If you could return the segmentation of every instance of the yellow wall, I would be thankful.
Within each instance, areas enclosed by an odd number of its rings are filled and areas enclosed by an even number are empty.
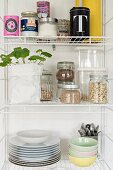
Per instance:
[[[101,0],[83,0],[83,7],[87,7],[90,8],[90,36],[102,36],[102,4]],[[76,7],[79,6],[79,0],[75,0],[75,5]]]

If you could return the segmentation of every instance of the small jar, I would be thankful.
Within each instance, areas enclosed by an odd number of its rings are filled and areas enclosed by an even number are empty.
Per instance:
[[[74,82],[58,82],[57,85],[56,100],[57,101],[59,101],[62,90],[62,87],[65,85],[74,85],[76,83]]]
[[[39,36],[48,36],[46,37],[53,36],[57,36],[57,26],[58,20],[56,18],[52,18],[49,17],[45,18],[41,18],[39,21]]]
[[[47,71],[44,71],[41,76],[41,99],[39,100],[44,101],[52,101],[53,97],[53,89],[52,78],[52,74]]]
[[[38,20],[37,13],[35,12],[29,11],[25,11],[27,12],[22,12],[21,15],[22,15],[21,20],[21,35],[24,36],[37,36],[38,34]]]
[[[57,35],[60,36],[69,36],[70,28],[70,21],[65,19],[59,19],[58,22],[58,31]]]
[[[102,74],[98,74],[94,73],[96,74],[91,74],[90,77],[89,90],[89,94],[90,102],[98,104],[106,104],[108,101],[108,97],[107,99],[108,93],[108,80],[107,82],[108,78],[108,75],[104,73]]]
[[[57,64],[57,68],[58,70],[56,74],[56,77],[58,81],[65,82],[69,82],[74,80],[74,71],[75,67],[74,62],[58,62]]]
[[[63,85],[62,88],[60,96],[60,102],[66,104],[79,104],[81,101],[81,95],[80,90],[78,85],[74,84],[69,84],[71,85]]]

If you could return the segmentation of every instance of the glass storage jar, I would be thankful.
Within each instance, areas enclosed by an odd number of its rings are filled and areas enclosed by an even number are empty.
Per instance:
[[[58,82],[57,85],[56,100],[59,101],[62,90],[62,87],[66,85],[74,85],[76,83],[74,82]]]
[[[60,102],[66,104],[79,104],[81,101],[81,95],[80,90],[78,85],[74,84],[69,84],[71,85],[63,85],[62,88],[60,95],[59,99],[60,97]]]
[[[106,104],[108,101],[108,77],[107,73],[100,74],[98,73],[94,73],[96,74],[91,74],[90,77],[89,90],[89,94],[90,102],[98,104]]]
[[[90,74],[92,74],[96,72],[100,73],[99,74],[107,71],[105,70],[107,69],[92,68],[78,68],[78,78],[81,92],[81,96],[83,101],[89,101],[89,86],[90,78]]]
[[[49,37],[53,36],[57,36],[57,26],[58,20],[56,18],[52,18],[49,17],[45,18],[41,18],[39,21],[39,34],[37,35],[42,36],[46,36],[48,37],[51,36]]]
[[[52,78],[52,74],[50,73],[46,70],[44,71],[43,72],[41,76],[41,99],[39,100],[44,101],[52,101],[53,97],[53,89]]]
[[[81,48],[83,49],[80,49],[76,51],[78,56],[79,56],[79,67],[82,68],[104,68],[105,65],[103,64],[105,63],[104,58],[104,51],[100,49],[87,49]]]
[[[21,15],[22,16],[21,19],[21,35],[24,36],[37,36],[38,34],[38,17],[36,12],[28,11],[24,11],[26,12],[22,12]]]
[[[75,67],[74,62],[69,62],[63,61],[65,62],[58,62],[57,64],[57,68],[58,70],[56,74],[56,77],[58,81],[67,82],[73,81],[74,79],[74,71]]]

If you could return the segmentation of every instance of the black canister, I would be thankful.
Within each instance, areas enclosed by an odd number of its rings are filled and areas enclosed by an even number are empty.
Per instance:
[[[70,35],[73,36],[90,36],[90,9],[85,7],[73,7],[70,11]]]

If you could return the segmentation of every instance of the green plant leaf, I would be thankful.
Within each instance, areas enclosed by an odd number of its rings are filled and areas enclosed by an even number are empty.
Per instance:
[[[35,52],[37,53],[42,53],[42,49],[40,49]]]
[[[25,58],[29,56],[30,52],[27,48],[23,48],[21,56],[23,58]]]
[[[44,57],[36,56],[38,55],[34,55],[32,56],[27,60],[33,61],[37,61],[37,60],[41,61],[45,61],[46,59]]]
[[[21,47],[18,47],[14,48],[14,51],[22,50],[22,48]]]
[[[52,54],[51,54],[47,52],[42,52],[41,55],[42,55],[49,58],[52,57]]]

